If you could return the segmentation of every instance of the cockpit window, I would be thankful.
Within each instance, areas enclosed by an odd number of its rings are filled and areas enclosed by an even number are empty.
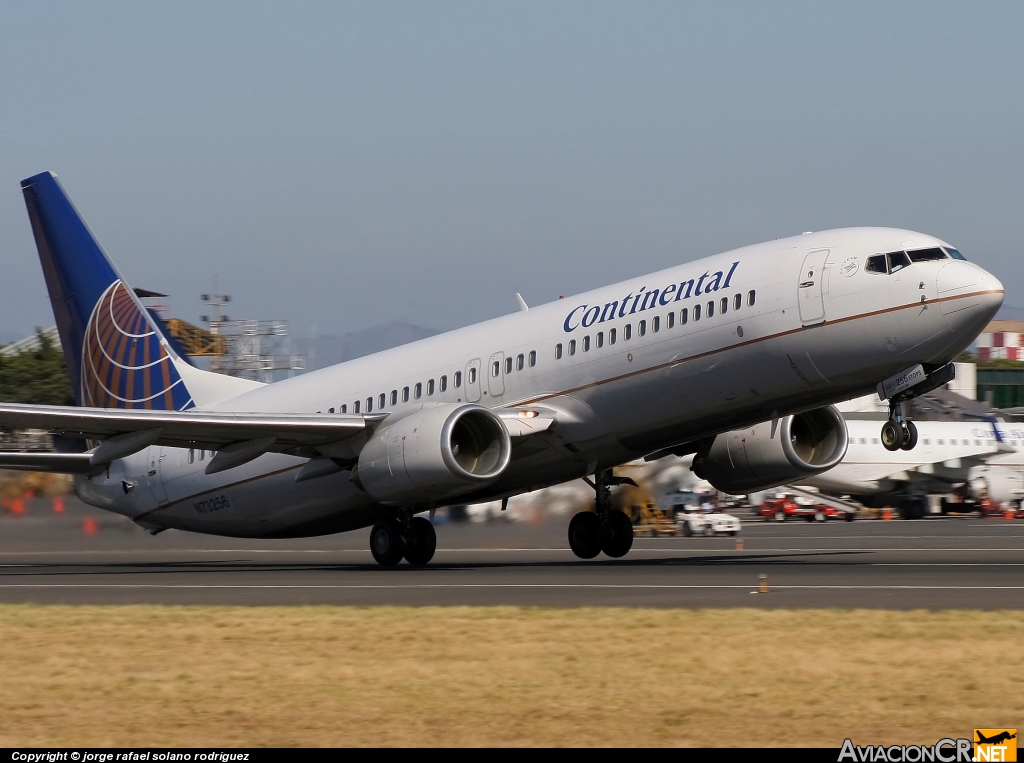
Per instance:
[[[911,251],[907,252],[912,262],[920,262],[940,260],[946,259],[946,254],[940,247],[931,248]]]
[[[959,260],[966,261],[967,259],[962,253],[957,250],[952,248],[946,247],[946,250],[952,258]]]
[[[888,272],[886,259],[886,255],[882,254],[868,256],[865,267],[866,272],[885,274]]]
[[[890,272],[894,273],[911,264],[911,262],[906,253],[902,251],[888,253],[888,256],[890,264]]]

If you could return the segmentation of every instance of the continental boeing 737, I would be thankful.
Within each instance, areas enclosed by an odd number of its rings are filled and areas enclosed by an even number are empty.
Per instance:
[[[336,533],[371,526],[370,551],[381,565],[428,563],[437,546],[433,526],[422,514],[441,506],[492,501],[584,476],[595,489],[595,511],[580,512],[569,522],[569,545],[580,558],[624,556],[633,544],[632,524],[611,504],[612,467],[642,457],[694,453],[694,470],[726,493],[748,493],[819,474],[838,464],[848,449],[847,425],[832,404],[877,390],[891,405],[879,437],[891,451],[916,445],[917,428],[903,417],[901,403],[951,379],[951,360],[968,347],[1001,306],[1004,286],[946,242],[925,234],[890,228],[852,228],[811,233],[737,249],[515,313],[266,386],[194,368],[116,269],[50,172],[21,181],[77,404],[69,407],[0,404],[0,426],[51,430],[60,453],[0,455],[0,467],[73,473],[76,493],[85,502],[129,517],[154,533],[169,528],[230,536],[280,538]]]

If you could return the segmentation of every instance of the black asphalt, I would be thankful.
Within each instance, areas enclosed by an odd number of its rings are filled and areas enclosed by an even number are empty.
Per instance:
[[[638,538],[625,559],[577,560],[564,540],[568,516],[537,525],[505,522],[438,524],[438,552],[428,568],[379,568],[367,549],[368,531],[312,539],[267,541],[218,538],[171,531],[152,536],[121,518],[67,500],[64,511],[56,514],[49,499],[29,500],[23,514],[0,513],[0,601],[48,603],[273,604],[361,604],[709,607],[976,608],[1024,608],[1024,520],[934,517],[920,521],[794,522],[762,522],[741,511],[743,550],[733,538]],[[766,575],[770,593],[757,593],[760,575]]]

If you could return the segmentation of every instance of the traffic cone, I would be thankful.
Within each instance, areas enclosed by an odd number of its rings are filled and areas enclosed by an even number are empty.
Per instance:
[[[741,539],[737,539],[735,543],[735,546],[736,550],[743,550],[744,548],[744,541]]]
[[[768,580],[766,573],[759,576],[759,591],[757,592],[764,594],[769,593]]]
[[[890,507],[883,507],[882,519],[885,521],[891,521],[893,517],[892,516],[892,511]]]
[[[1004,512],[1004,518],[1007,520],[1014,520],[1014,513],[1011,507],[1007,507]]]
[[[98,530],[98,525],[95,520],[90,517],[84,520],[83,525],[83,530],[85,534],[90,536],[95,534]]]
[[[25,505],[23,499],[19,498],[10,501],[10,511],[15,514],[25,514]]]
[[[58,495],[53,497],[53,511],[56,513],[62,513],[64,510],[64,500],[63,496]]]

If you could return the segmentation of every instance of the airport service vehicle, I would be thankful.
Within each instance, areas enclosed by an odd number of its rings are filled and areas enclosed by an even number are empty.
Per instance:
[[[817,501],[805,496],[796,496],[786,493],[781,493],[766,498],[757,509],[757,513],[764,518],[779,521],[798,518],[810,521],[825,521],[831,519],[842,519],[846,521],[853,521],[856,516],[852,510]]]
[[[1005,428],[997,422],[917,422],[918,442],[914,450],[891,452],[885,449],[876,428],[877,422],[861,420],[846,420],[849,444],[846,454],[840,463],[828,471],[808,478],[800,482],[832,494],[853,496],[866,505],[874,507],[895,506],[904,519],[922,518],[929,511],[928,494],[954,494],[974,506],[984,498],[999,504],[1008,503],[1024,495],[1022,473],[1024,469],[1024,431]]]
[[[717,511],[706,513],[688,508],[677,519],[685,536],[705,536],[709,537],[722,534],[733,536],[737,535],[741,528],[741,521],[733,515]]]
[[[432,525],[422,514],[436,507],[492,501],[585,476],[594,487],[596,510],[577,513],[569,525],[569,545],[580,558],[624,556],[632,546],[633,525],[611,504],[612,468],[634,459],[694,453],[694,469],[723,493],[742,494],[804,479],[837,465],[847,451],[847,428],[833,403],[878,390],[890,401],[889,442],[912,448],[912,431],[901,416],[900,402],[948,380],[952,359],[969,346],[1002,304],[1003,284],[947,243],[924,233],[888,228],[849,228],[794,236],[687,262],[684,245],[677,264],[664,270],[518,312],[370,356],[267,385],[201,371],[188,362],[98,244],[53,174],[43,173],[22,181],[22,188],[78,405],[65,407],[0,404],[0,426],[51,430],[62,453],[2,455],[0,467],[73,473],[76,492],[86,503],[125,515],[154,533],[169,528],[228,536],[282,538],[334,533],[370,526],[370,551],[382,565],[428,563],[437,546]]]

